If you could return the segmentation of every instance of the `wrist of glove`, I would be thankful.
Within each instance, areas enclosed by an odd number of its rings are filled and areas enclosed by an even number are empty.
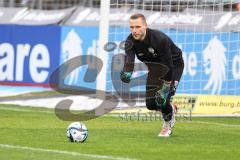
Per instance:
[[[121,79],[124,83],[129,83],[131,80],[132,72],[127,72],[121,71],[120,75]]]

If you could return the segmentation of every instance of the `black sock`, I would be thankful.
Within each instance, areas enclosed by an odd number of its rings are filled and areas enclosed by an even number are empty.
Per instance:
[[[164,121],[168,121],[167,122],[171,120],[172,119],[173,111],[171,104],[170,103],[168,104],[164,107],[162,109],[162,113]]]

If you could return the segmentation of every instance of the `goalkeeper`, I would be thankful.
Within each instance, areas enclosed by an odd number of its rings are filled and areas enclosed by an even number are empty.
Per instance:
[[[134,14],[129,18],[131,34],[127,38],[126,42],[131,42],[132,46],[130,48],[125,42],[125,58],[123,70],[121,72],[121,80],[126,83],[130,82],[132,73],[134,69],[134,65],[135,55],[136,55],[138,59],[146,64],[148,68],[148,74],[146,88],[146,105],[149,110],[156,110],[162,112],[164,122],[161,130],[158,136],[163,137],[169,137],[172,133],[172,129],[175,123],[175,114],[177,110],[176,106],[171,104],[170,101],[171,97],[175,94],[176,89],[182,75],[184,64],[182,56],[182,52],[173,42],[167,35],[160,31],[151,29],[147,27],[146,18],[141,14]],[[164,66],[169,69],[163,76],[161,71],[164,70]],[[163,64],[161,65],[154,65],[156,64]]]

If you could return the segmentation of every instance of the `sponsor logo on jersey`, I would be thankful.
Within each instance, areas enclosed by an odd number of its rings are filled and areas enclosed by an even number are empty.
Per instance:
[[[157,56],[157,54],[153,48],[151,47],[149,49],[148,47],[148,51],[153,55],[151,56],[155,57]]]

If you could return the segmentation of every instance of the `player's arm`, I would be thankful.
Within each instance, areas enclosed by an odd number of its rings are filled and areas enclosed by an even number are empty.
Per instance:
[[[171,73],[172,73],[173,65],[172,50],[171,46],[173,42],[172,41],[167,35],[162,32],[156,31],[154,31],[151,38],[151,42],[153,42],[153,47],[157,49],[160,53],[160,59],[159,63],[163,64],[164,65],[169,68],[168,72]],[[170,75],[169,75],[168,81],[170,81],[172,76]]]
[[[164,66],[165,65],[169,68],[168,73],[164,76],[164,80],[163,78],[162,81],[161,89],[157,91],[155,97],[156,97],[156,101],[157,105],[161,106],[165,106],[167,102],[168,97],[173,94],[172,80],[173,75],[173,63],[171,49],[171,40],[168,38],[164,38],[159,45],[165,46],[163,48],[164,53],[163,62]]]
[[[173,63],[171,47],[171,40],[168,38],[164,38],[162,41],[162,43],[164,47],[164,58],[165,66],[166,64],[169,69],[169,72],[172,72],[173,67]],[[171,75],[170,77],[172,77]]]
[[[124,66],[120,74],[121,80],[125,83],[129,83],[131,79],[132,73],[134,69],[135,53],[133,46],[126,46],[126,43],[125,46],[125,53],[124,62]]]

